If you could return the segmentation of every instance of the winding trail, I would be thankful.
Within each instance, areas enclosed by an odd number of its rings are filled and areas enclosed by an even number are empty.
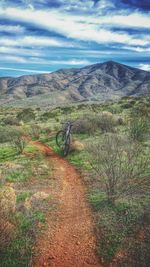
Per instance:
[[[67,162],[66,160],[55,154],[51,148],[37,141],[32,142],[38,149],[48,156],[46,159],[48,161],[54,166],[54,174],[57,181],[58,178],[58,183],[60,183],[60,189],[57,196],[60,202],[60,206],[58,214],[58,220],[56,223],[56,225],[52,235],[52,227],[50,217],[47,221],[48,224],[44,234],[40,238],[37,242],[36,246],[36,251],[38,251],[38,254],[34,261],[33,267],[46,267],[50,266],[55,267],[102,267],[100,263],[98,258],[95,253],[96,249],[96,242],[94,234],[94,227],[91,212],[86,200],[84,186],[81,181],[81,178],[76,169]]]

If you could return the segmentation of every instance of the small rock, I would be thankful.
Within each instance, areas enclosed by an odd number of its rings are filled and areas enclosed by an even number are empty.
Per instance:
[[[78,241],[75,243],[78,245],[80,245],[80,242]]]
[[[89,259],[89,257],[86,261],[87,264],[92,265],[92,266],[97,264],[97,262],[92,259]]]
[[[84,144],[83,144],[80,142],[76,140],[75,140],[73,141],[72,142],[70,147],[70,151],[79,151],[79,152],[83,150],[84,150],[85,147]]]
[[[74,234],[73,237],[77,238],[76,234],[75,236]]]
[[[49,196],[50,195],[44,192],[38,192],[32,195],[34,196],[30,197],[33,199],[34,198],[40,200],[44,200],[48,198]]]
[[[50,260],[54,259],[56,258],[52,255],[47,258]]]
[[[114,115],[112,113],[107,111],[103,111],[102,114],[104,116],[108,117],[112,117]]]

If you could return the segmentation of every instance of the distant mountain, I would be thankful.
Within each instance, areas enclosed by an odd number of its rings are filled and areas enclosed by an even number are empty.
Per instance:
[[[52,73],[47,74],[43,74],[23,76],[16,78],[8,77],[0,78],[0,98],[1,103],[7,100],[23,99],[30,98],[36,99],[36,97],[43,99],[48,96],[48,97],[53,99],[55,103],[69,103],[77,101],[91,100],[95,100],[116,99],[122,96],[137,96],[146,94],[150,94],[150,74],[149,72],[138,69],[112,61],[107,61],[109,62],[100,63],[81,68],[62,69]]]

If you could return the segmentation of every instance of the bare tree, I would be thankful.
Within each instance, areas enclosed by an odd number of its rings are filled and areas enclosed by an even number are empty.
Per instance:
[[[91,144],[88,149],[90,158],[90,162],[94,171],[98,176],[100,180],[103,189],[106,193],[108,202],[114,204],[117,199],[123,196],[132,195],[146,190],[146,186],[148,182],[147,175],[145,171],[149,163],[147,157],[142,154],[142,149],[140,145],[128,143],[128,142],[121,139],[114,135],[108,135],[103,138],[103,141],[94,143],[96,144]]]

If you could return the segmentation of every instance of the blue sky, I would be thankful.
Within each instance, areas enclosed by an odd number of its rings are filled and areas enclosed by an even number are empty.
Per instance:
[[[82,67],[87,65],[110,60],[118,61],[118,62],[150,71],[150,0],[56,0],[0,0],[0,76],[17,76],[29,74],[51,72],[61,68]]]

